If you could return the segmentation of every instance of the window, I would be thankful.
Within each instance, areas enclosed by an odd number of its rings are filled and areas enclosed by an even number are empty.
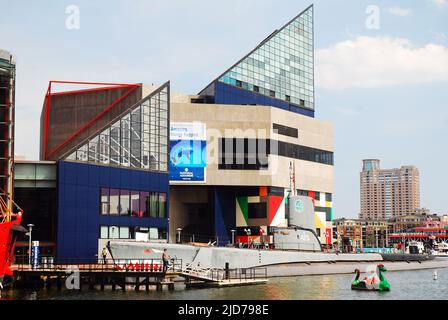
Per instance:
[[[218,140],[219,156],[219,160],[218,169],[245,170],[259,170],[268,168],[268,154],[269,146],[265,145],[270,141],[262,139],[243,139],[221,138]]]
[[[274,123],[273,124],[273,130],[278,132],[276,133],[279,134],[296,138],[298,138],[298,129]]]
[[[120,211],[119,206],[119,190],[117,189],[110,189],[110,196],[109,200],[110,205],[109,206],[111,215],[118,215]]]
[[[255,85],[253,87],[253,91],[256,92],[260,92],[259,87]]]
[[[101,189],[100,214],[105,215],[114,215],[129,216],[141,218],[147,217],[156,218],[167,218],[167,194],[165,193],[130,190],[126,190],[102,188]]]
[[[285,99],[287,102],[291,102],[291,97],[289,95],[285,95]]]
[[[148,205],[149,201],[149,193],[147,192],[140,192],[140,212],[139,216],[142,217],[148,217],[149,215]]]
[[[269,90],[269,95],[270,97],[274,97],[275,99],[275,91],[271,90]]]
[[[109,213],[109,189],[103,188],[101,188],[101,214],[104,215],[110,214]]]
[[[101,226],[100,229],[100,238],[103,239],[107,239],[109,238],[108,233],[109,235],[108,231],[108,227],[106,226]]]
[[[119,227],[115,226],[111,226],[110,228],[109,226],[109,238],[112,239],[119,239]]]
[[[333,152],[303,146],[270,139],[253,139],[231,138],[221,138],[218,141],[219,159],[218,169],[225,170],[259,170],[268,168],[268,155],[270,154],[308,161],[320,163],[328,165],[333,165]],[[249,147],[256,145],[256,153],[254,149]]]
[[[131,191],[131,215],[134,217],[142,217],[139,207],[140,207],[140,195],[138,191]]]
[[[267,204],[264,202],[260,203],[248,203],[248,218],[251,219],[259,219],[266,218],[267,216]]]
[[[129,239],[129,233],[130,235],[129,228],[130,227],[120,227],[119,230],[119,235],[120,239]]]
[[[166,216],[166,194],[162,193],[159,193],[159,204],[158,217],[161,218],[165,218]]]
[[[130,214],[130,191],[128,190],[120,190],[120,215],[124,215],[126,216]]]

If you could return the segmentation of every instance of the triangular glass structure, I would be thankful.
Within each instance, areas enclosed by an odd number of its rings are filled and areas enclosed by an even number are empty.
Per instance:
[[[88,139],[79,147],[67,156],[66,160],[94,163],[144,169],[154,171],[167,172],[169,114],[169,83],[166,83],[135,105],[131,107],[125,112]]]
[[[291,103],[307,109],[314,110],[314,59],[313,30],[313,6],[310,6],[283,27],[272,34],[251,52],[218,78],[218,81],[226,84]]]

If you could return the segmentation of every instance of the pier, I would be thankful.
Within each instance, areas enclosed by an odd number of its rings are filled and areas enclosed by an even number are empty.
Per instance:
[[[32,266],[24,263],[14,265],[14,274],[15,280],[14,287],[21,288],[31,288],[35,289],[56,287],[59,291],[64,287],[81,291],[85,289],[93,290],[99,288],[102,292],[106,289],[126,291],[126,290],[149,291],[155,288],[156,291],[162,291],[166,288],[171,291],[175,289],[175,283],[184,283],[187,288],[216,287],[241,286],[263,284],[267,282],[267,268],[220,269],[210,268],[206,269],[194,268],[188,265],[184,266],[181,259],[172,259],[166,272],[163,271],[163,261],[154,259],[148,260],[108,259],[103,264],[96,261],[72,259],[68,261],[60,261]]]

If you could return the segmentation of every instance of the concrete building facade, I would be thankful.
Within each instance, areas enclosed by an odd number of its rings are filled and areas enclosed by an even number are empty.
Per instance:
[[[317,233],[322,243],[331,245],[331,230],[334,163],[333,129],[330,123],[315,119],[313,6],[310,6],[282,27],[276,30],[245,56],[225,71],[195,96],[171,94],[171,135],[177,136],[182,131],[187,132],[197,125],[197,135],[202,135],[201,142],[192,142],[181,147],[179,139],[170,137],[175,144],[171,146],[170,163],[171,186],[170,191],[170,239],[180,231],[184,240],[217,241],[221,246],[231,242],[233,233],[236,242],[262,242],[269,236],[271,227],[287,226],[288,196],[292,194],[305,195],[312,198],[315,206],[315,220]],[[193,165],[177,168],[179,155],[196,148],[202,159],[202,171]]]
[[[171,217],[170,222],[170,236],[173,240],[178,228],[184,229],[185,236],[195,234],[196,240],[204,231],[204,227],[188,226],[202,220],[188,217],[202,210],[204,218],[208,217],[210,227],[204,236],[214,239],[218,237],[225,244],[230,240],[232,228],[237,232],[237,240],[243,241],[247,239],[244,229],[253,227],[253,241],[258,241],[260,227],[268,231],[268,227],[285,225],[287,198],[292,188],[295,193],[312,197],[315,205],[315,217],[317,232],[322,243],[331,243],[332,197],[334,188],[333,147],[333,129],[330,123],[269,106],[224,105],[191,103],[192,97],[178,95],[176,99],[173,95],[171,106],[171,123],[191,123],[198,122],[206,126],[206,179],[199,184],[171,181],[170,196]],[[256,210],[263,207],[264,213],[253,214],[245,211],[246,208]],[[288,129],[296,133],[287,136]]]
[[[360,218],[367,219],[388,219],[396,216],[414,214],[420,207],[420,195],[419,170],[414,166],[403,166],[398,169],[380,169],[380,160],[374,159],[367,159],[363,161],[363,168],[360,174],[360,199],[361,207]]]

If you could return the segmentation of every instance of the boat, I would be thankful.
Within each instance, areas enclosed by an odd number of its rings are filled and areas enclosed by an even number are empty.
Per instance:
[[[359,269],[355,269],[355,278],[351,285],[351,290],[359,290],[382,291],[390,291],[390,284],[387,280],[382,273],[387,271],[383,264],[378,264],[375,271],[369,275],[361,279],[361,273]]]
[[[330,253],[324,252],[315,230],[314,213],[314,206],[311,198],[304,196],[296,196],[293,200],[299,199],[303,202],[299,212],[295,212],[290,209],[288,220],[288,226],[282,227],[270,227],[268,238],[273,240],[266,246],[260,246],[256,248],[242,248],[238,246],[222,247],[193,243],[186,244],[128,240],[111,240],[106,244],[110,254],[117,264],[123,264],[131,262],[138,262],[156,260],[160,260],[163,250],[167,249],[171,258],[182,260],[183,266],[223,269],[227,266],[231,268],[244,268],[263,267],[299,263],[318,263],[360,261],[366,262],[383,261],[381,254],[375,253],[360,253],[356,254],[344,253]]]
[[[405,253],[410,254],[424,254],[425,250],[423,243],[418,241],[410,241],[408,245],[405,250]]]
[[[441,242],[437,243],[438,242],[434,243],[434,246],[430,253],[435,256],[440,257],[448,257],[448,243],[446,242]]]

